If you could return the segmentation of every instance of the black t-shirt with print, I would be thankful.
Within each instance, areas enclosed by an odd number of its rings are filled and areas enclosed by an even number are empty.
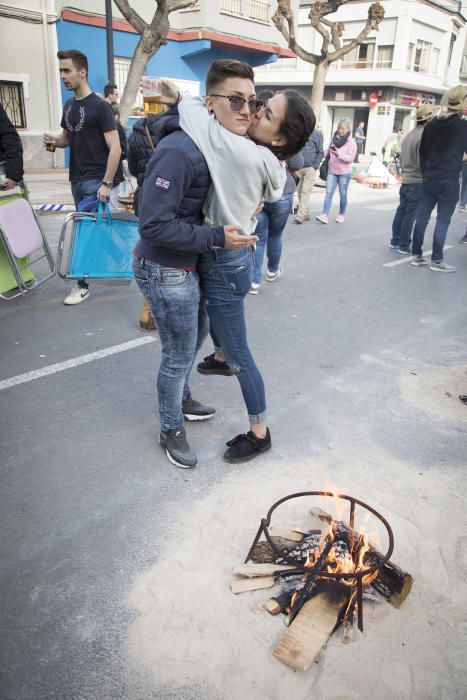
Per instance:
[[[80,100],[72,98],[65,103],[61,124],[61,127],[67,131],[70,150],[69,180],[74,181],[93,179],[102,179],[105,174],[109,152],[103,133],[117,129],[116,120],[109,104],[93,92],[86,97]]]

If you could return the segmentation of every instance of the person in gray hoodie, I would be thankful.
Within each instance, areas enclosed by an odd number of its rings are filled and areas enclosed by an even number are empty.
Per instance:
[[[299,200],[299,206],[296,214],[294,218],[295,223],[300,224],[304,221],[310,219],[309,207],[311,194],[317,177],[318,169],[321,163],[323,156],[323,135],[318,126],[313,132],[302,150],[304,162],[303,166],[296,172],[299,178],[297,189]]]
[[[403,138],[400,148],[400,160],[402,172],[402,182],[399,193],[400,201],[392,225],[392,237],[390,243],[391,248],[404,255],[411,255],[411,237],[413,225],[416,217],[418,206],[423,190],[423,178],[420,169],[419,153],[420,143],[425,125],[434,117],[432,105],[421,105],[416,112],[416,126]]]

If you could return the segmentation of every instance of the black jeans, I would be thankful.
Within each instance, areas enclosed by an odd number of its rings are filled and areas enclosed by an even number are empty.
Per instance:
[[[450,221],[458,199],[458,177],[441,179],[424,183],[422,196],[420,202],[413,234],[413,242],[412,251],[414,255],[418,256],[422,255],[424,236],[433,209],[437,204],[437,214],[436,223],[433,235],[433,248],[431,258],[432,262],[441,262],[443,258],[443,250]]]
[[[417,214],[419,203],[423,193],[423,183],[413,183],[411,184],[402,184],[400,188],[400,202],[395,215],[392,226],[392,232],[391,245],[399,246],[403,250],[410,251],[412,229]]]

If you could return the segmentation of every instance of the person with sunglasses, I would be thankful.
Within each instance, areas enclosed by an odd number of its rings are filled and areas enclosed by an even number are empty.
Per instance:
[[[283,161],[301,150],[314,128],[315,118],[310,106],[299,94],[291,90],[276,94],[266,104],[255,97],[252,69],[250,80],[239,80],[235,77],[226,78],[231,67],[241,62],[226,59],[213,62],[207,74],[205,99],[186,95],[179,103],[180,123],[184,131],[189,134],[204,155],[210,171],[213,187],[203,209],[206,223],[212,227],[228,220],[240,226],[245,233],[253,234],[256,227],[256,213],[263,199],[270,202],[277,201],[282,195],[286,177]],[[237,376],[247,409],[250,424],[248,433],[238,435],[228,442],[224,458],[227,462],[245,462],[271,448],[271,437],[266,418],[266,399],[263,379],[248,346],[244,308],[244,298],[250,289],[254,258],[253,246],[234,252],[215,248],[201,253],[198,265],[202,294],[207,306],[215,352],[197,367],[203,374],[217,374],[220,367]],[[176,87],[163,80],[163,97],[168,104],[179,98]]]
[[[175,121],[170,110],[160,119],[160,140],[148,164],[139,202],[139,226],[140,238],[134,250],[133,269],[137,285],[149,303],[156,322],[161,343],[161,359],[157,380],[157,386],[160,427],[159,440],[170,462],[182,468],[194,467],[197,462],[196,452],[189,446],[183,420],[198,421],[211,418],[216,412],[212,406],[204,405],[192,397],[189,385],[189,375],[198,348],[206,338],[209,326],[204,304],[200,304],[200,289],[197,269],[199,254],[215,247],[237,250],[251,246],[252,238],[241,233],[239,224],[212,226],[203,221],[202,209],[211,187],[211,179],[206,161],[192,139],[178,127],[178,114]]]

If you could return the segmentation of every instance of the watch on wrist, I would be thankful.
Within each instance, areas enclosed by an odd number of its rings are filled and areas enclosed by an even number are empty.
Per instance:
[[[108,188],[112,188],[113,182],[112,180],[103,180],[101,184],[102,184],[108,187]]]

